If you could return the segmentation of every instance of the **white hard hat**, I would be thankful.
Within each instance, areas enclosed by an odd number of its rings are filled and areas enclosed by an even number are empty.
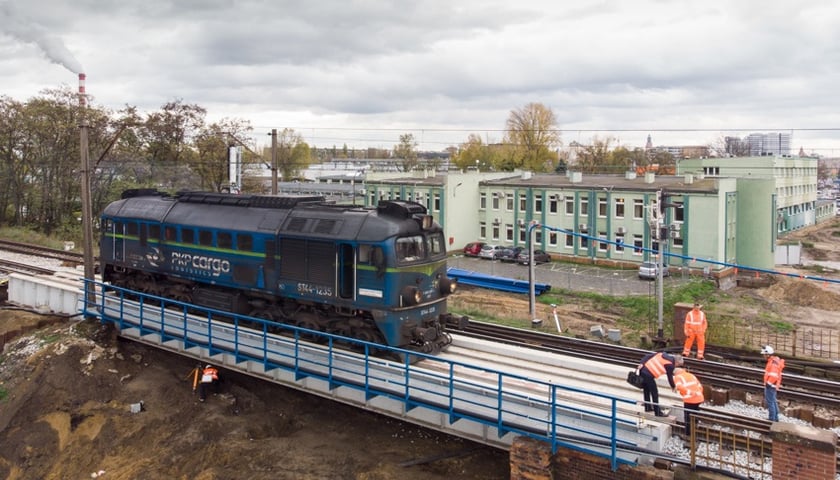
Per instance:
[[[761,354],[765,354],[770,355],[774,354],[774,350],[772,346],[768,345],[765,345],[761,351]]]
[[[208,364],[207,364],[205,368],[212,368],[212,365]]]

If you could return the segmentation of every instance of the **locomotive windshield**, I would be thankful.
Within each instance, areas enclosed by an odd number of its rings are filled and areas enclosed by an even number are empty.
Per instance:
[[[407,237],[401,237],[396,240],[396,255],[398,263],[411,263],[443,255],[445,251],[442,233],[431,233],[427,236],[421,235],[415,235]]]

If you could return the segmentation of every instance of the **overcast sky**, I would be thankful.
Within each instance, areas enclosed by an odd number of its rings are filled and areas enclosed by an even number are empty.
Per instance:
[[[392,148],[402,133],[412,133],[423,149],[438,150],[464,142],[471,132],[489,141],[499,141],[510,111],[535,101],[553,109],[565,144],[612,136],[628,147],[643,146],[649,133],[655,145],[712,143],[723,136],[772,131],[792,132],[794,154],[801,148],[828,156],[840,156],[840,3],[835,0],[697,0],[587,0],[569,1],[427,0],[384,1],[362,0],[249,1],[227,0],[146,0],[139,2],[112,0],[0,0],[0,93],[23,102],[47,88],[76,87],[78,70],[87,74],[87,90],[95,104],[117,110],[128,104],[148,112],[176,99],[206,107],[210,122],[226,117],[250,120],[261,143],[272,128],[295,128],[310,145]]]

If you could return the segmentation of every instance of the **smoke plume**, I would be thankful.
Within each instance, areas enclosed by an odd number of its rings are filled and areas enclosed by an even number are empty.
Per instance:
[[[66,68],[76,74],[83,72],[83,68],[77,59],[70,52],[61,40],[47,31],[44,27],[17,13],[11,2],[4,4],[0,4],[0,32],[8,34],[26,43],[32,43],[38,46],[49,60]]]

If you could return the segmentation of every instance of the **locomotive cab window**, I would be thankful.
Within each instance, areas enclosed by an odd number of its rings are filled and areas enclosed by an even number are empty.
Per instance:
[[[439,233],[440,234],[431,234],[428,239],[430,254],[433,257],[444,254],[445,252],[445,246],[443,234]]]
[[[424,237],[420,235],[415,235],[415,236],[399,238],[397,239],[396,250],[397,261],[401,263],[409,263],[427,258]]]
[[[126,222],[126,232],[125,230],[126,235],[135,236],[139,235],[138,234],[138,226],[136,222]]]

